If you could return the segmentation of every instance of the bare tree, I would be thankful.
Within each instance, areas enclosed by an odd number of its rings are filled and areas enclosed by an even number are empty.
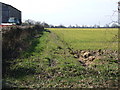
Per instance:
[[[118,23],[120,27],[120,0],[118,3]]]

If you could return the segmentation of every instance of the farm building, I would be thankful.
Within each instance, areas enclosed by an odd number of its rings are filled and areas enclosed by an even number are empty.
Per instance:
[[[3,23],[9,23],[10,22],[10,18],[12,22],[14,17],[14,21],[15,20],[19,23],[21,23],[21,11],[10,5],[0,2],[0,25]]]

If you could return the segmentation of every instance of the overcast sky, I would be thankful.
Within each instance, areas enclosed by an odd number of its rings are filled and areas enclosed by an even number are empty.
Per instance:
[[[29,19],[36,20],[34,21],[39,21],[43,22],[43,21],[49,24],[56,25],[60,25],[60,24],[68,26],[71,25],[93,25],[97,24],[104,25],[109,23],[114,20],[114,21],[117,20],[118,16],[117,15],[117,11],[113,16],[114,11],[117,10],[117,2],[120,0],[0,0],[0,2],[6,3],[11,5],[22,11],[22,19],[23,21]]]

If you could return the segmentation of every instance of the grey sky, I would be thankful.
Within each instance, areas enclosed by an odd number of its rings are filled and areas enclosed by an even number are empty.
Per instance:
[[[97,24],[104,25],[109,23],[113,20],[117,20],[117,12],[113,15],[113,13],[116,9],[117,10],[117,4],[118,0],[0,0],[0,2],[6,3],[11,5],[22,11],[22,17],[23,21],[29,19],[36,20],[34,21],[39,21],[43,22],[43,21],[49,24],[58,25],[62,24],[67,26],[70,25],[92,25]]]

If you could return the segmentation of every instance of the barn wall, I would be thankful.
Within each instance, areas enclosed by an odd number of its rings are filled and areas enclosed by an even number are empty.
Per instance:
[[[9,17],[15,17],[21,21],[21,11],[20,11],[15,8],[9,6],[8,9],[9,7]]]
[[[2,22],[2,4],[0,2],[0,25]]]
[[[7,23],[9,18],[9,13],[8,6],[6,4],[2,4],[2,23]]]
[[[15,17],[21,21],[21,11],[19,11],[19,10],[15,8],[10,5],[4,4],[5,3],[0,3],[0,24],[3,23],[8,23],[9,18],[11,17]]]

